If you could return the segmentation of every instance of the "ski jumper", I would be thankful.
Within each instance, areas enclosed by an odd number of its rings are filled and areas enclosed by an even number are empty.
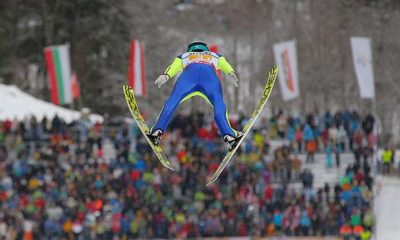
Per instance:
[[[236,132],[229,124],[227,108],[223,99],[223,93],[221,84],[215,70],[221,69],[226,74],[234,72],[233,68],[223,56],[209,51],[205,51],[203,52],[187,52],[177,57],[173,62],[166,70],[164,74],[168,75],[171,78],[179,72],[182,72],[176,82],[174,87],[161,112],[157,121],[151,130],[154,131],[159,129],[164,133],[174,112],[180,103],[194,96],[198,96],[202,97],[214,107],[214,119],[222,135],[222,136],[229,135],[236,138]]]

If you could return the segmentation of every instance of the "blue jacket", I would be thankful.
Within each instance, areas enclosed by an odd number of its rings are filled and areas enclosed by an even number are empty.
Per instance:
[[[283,221],[283,217],[282,213],[275,213],[273,217],[274,225],[277,226],[281,226]]]
[[[301,214],[300,220],[299,224],[302,226],[308,227],[311,226],[311,221],[308,215],[307,211],[303,210]]]
[[[314,133],[312,129],[309,124],[305,124],[304,128],[303,129],[303,139],[306,141],[313,140],[314,138]]]

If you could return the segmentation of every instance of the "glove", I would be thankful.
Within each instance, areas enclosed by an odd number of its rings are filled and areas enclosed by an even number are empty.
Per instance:
[[[235,72],[230,72],[228,75],[228,79],[233,86],[238,87],[238,80],[237,76]]]
[[[155,83],[156,86],[157,84],[158,88],[162,87],[160,86],[166,83],[170,78],[169,75],[165,74],[160,75],[156,80]]]

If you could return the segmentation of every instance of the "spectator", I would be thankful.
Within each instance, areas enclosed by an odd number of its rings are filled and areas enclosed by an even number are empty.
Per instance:
[[[311,224],[311,220],[308,214],[307,210],[304,209],[301,213],[300,222],[301,230],[303,235],[305,236],[309,236]]]
[[[313,179],[314,177],[312,173],[309,169],[306,169],[302,172],[301,177],[303,184],[304,188],[312,188],[313,183]]]
[[[343,225],[340,229],[340,235],[344,237],[342,238],[345,240],[350,240],[352,233],[352,229],[350,225],[348,224]]]
[[[370,135],[368,134],[372,133],[375,121],[374,117],[370,114],[368,114],[362,123],[362,127],[366,135]]]
[[[337,133],[337,144],[340,148],[341,151],[345,151],[346,147],[347,134],[343,125],[342,125],[338,128]]]
[[[306,159],[306,163],[314,163],[314,156],[316,152],[317,148],[317,144],[315,140],[314,139],[312,140],[308,140],[306,143],[306,152],[307,154]]]
[[[342,145],[339,143],[338,142],[335,146],[335,150],[334,153],[335,151],[336,167],[340,167],[341,161],[341,156],[342,150],[343,152]]]
[[[326,145],[325,149],[326,159],[326,166],[327,168],[331,168],[333,164],[333,153],[334,151],[333,146],[331,141]]]
[[[382,154],[382,157],[381,157],[383,164],[383,173],[391,174],[390,173],[390,171],[393,159],[393,153],[391,149],[387,148],[385,148]]]
[[[302,146],[303,138],[303,134],[301,129],[299,125],[296,129],[295,134],[295,139],[297,143],[297,150],[299,153],[302,152]]]

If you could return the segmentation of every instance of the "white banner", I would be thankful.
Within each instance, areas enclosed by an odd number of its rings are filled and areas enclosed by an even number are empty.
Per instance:
[[[353,58],[354,65],[360,91],[361,98],[375,98],[374,79],[372,62],[371,43],[370,38],[362,37],[351,37],[351,43]]]
[[[286,101],[291,100],[299,96],[298,72],[297,63],[297,56],[296,52],[295,39],[290,41],[277,43],[273,45],[274,55],[276,63],[279,69],[278,75],[283,98]]]

